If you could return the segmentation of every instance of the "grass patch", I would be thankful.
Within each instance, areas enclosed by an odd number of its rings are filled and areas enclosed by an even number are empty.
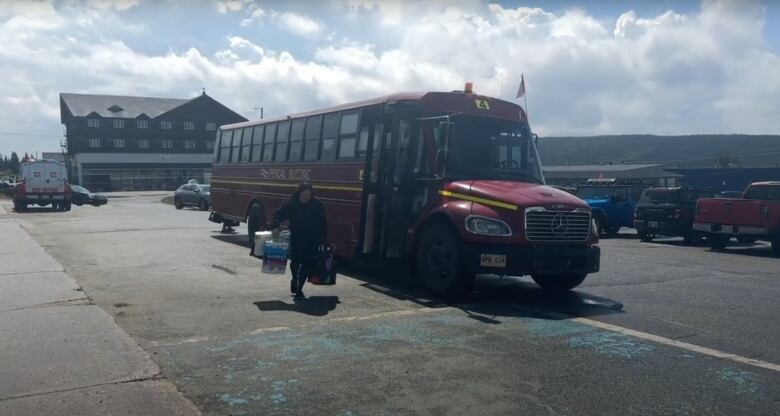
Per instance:
[[[174,201],[174,197],[172,196],[167,196],[163,198],[162,198],[160,202],[165,204],[172,205],[173,205]]]

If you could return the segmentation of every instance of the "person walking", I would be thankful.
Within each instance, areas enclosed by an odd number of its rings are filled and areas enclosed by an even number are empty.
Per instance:
[[[288,201],[277,210],[273,216],[272,226],[274,238],[278,237],[280,224],[289,220],[290,235],[290,255],[292,275],[290,288],[296,299],[301,299],[305,297],[302,290],[309,275],[314,272],[317,265],[316,258],[319,247],[324,245],[326,241],[326,230],[327,226],[324,206],[314,195],[313,187],[308,183],[302,183]]]

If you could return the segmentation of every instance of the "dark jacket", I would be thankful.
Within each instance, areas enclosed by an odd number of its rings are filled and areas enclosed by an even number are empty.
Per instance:
[[[291,260],[295,262],[305,262],[313,259],[319,246],[326,242],[326,231],[327,227],[324,206],[319,200],[313,197],[307,204],[299,203],[297,195],[278,209],[273,216],[272,227],[277,228],[283,221],[289,221],[291,234],[290,249]]]

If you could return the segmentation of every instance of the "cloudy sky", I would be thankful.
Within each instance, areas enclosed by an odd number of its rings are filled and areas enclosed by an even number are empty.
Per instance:
[[[141,95],[184,98],[197,95],[202,90],[250,119],[261,105],[270,116],[401,91],[461,89],[465,81],[474,81],[476,92],[513,100],[522,72],[526,77],[531,127],[541,135],[580,135],[632,133],[678,134],[699,133],[780,133],[780,1],[706,0],[567,1],[473,0],[395,2],[383,0],[261,1],[241,0],[73,0],[24,2],[0,1],[0,153],[57,150],[63,130],[59,120],[59,92]]]

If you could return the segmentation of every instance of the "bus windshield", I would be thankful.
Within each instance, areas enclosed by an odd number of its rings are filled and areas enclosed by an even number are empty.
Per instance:
[[[447,176],[462,178],[515,180],[544,183],[544,178],[535,144],[524,125],[516,122],[503,122],[492,119],[464,118],[457,118],[451,131],[448,146]]]

